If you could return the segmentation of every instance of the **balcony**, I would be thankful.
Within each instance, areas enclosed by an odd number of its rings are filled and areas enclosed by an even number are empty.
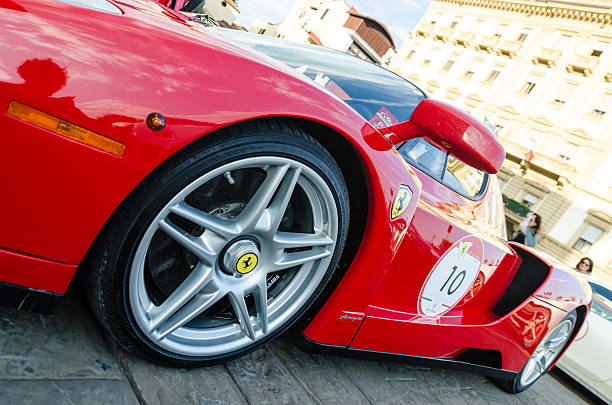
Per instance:
[[[554,67],[557,63],[561,56],[561,51],[554,49],[542,47],[538,53],[534,56],[532,60],[533,64],[539,64],[544,65],[550,68]]]
[[[415,29],[415,33],[417,37],[418,36],[425,38],[429,38],[429,37],[433,31],[435,25],[431,24],[423,24]]]
[[[503,198],[507,209],[523,218],[525,218],[527,215],[531,210],[528,206],[521,203],[504,195],[503,194]]]
[[[451,37],[453,33],[453,29],[450,27],[440,27],[435,31],[434,35],[434,39],[440,41],[445,42],[449,42]]]
[[[477,42],[477,49],[480,50],[491,53],[495,51],[495,47],[499,44],[499,38],[494,36],[482,36]]]
[[[586,77],[592,75],[595,68],[599,64],[599,59],[594,56],[574,55],[570,62],[566,67],[566,70],[570,73],[577,73],[581,74]]]
[[[466,48],[471,46],[471,44],[475,37],[475,34],[474,34],[470,32],[462,31],[464,32],[459,32],[453,39],[454,44],[460,46],[466,47]]]
[[[522,46],[522,42],[518,41],[508,40],[504,40],[499,46],[497,51],[498,55],[502,55],[511,58],[516,58]]]

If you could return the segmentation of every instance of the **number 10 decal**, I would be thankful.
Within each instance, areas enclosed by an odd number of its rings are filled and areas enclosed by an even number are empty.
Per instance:
[[[480,238],[470,235],[455,242],[439,259],[430,272],[420,292],[417,305],[419,314],[431,318],[438,318],[453,308],[466,294],[477,278],[484,255],[484,245]]]

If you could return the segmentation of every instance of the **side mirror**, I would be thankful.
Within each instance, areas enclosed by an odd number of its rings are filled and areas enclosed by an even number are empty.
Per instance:
[[[394,144],[416,138],[424,138],[440,149],[449,153],[458,159],[475,168],[492,174],[496,173],[503,163],[505,156],[504,148],[494,135],[481,123],[460,109],[438,100],[424,99],[418,104],[409,121],[404,122],[387,127],[378,129]]]

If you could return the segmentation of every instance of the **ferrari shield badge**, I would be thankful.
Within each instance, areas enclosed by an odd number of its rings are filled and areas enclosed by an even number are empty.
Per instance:
[[[430,318],[438,318],[450,310],[461,301],[477,278],[484,255],[484,246],[481,239],[473,235],[469,235],[455,242],[440,258],[430,272],[421,290],[418,300],[418,313]]]
[[[391,212],[391,219],[395,219],[405,211],[410,201],[412,196],[412,192],[410,190],[407,186],[402,185],[399,188],[396,196],[394,200]]]

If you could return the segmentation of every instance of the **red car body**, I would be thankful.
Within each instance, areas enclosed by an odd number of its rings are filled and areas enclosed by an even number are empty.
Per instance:
[[[544,280],[504,311],[496,307],[510,289],[525,258],[538,261],[536,252],[506,241],[503,207],[495,176],[490,176],[487,189],[479,199],[467,199],[405,163],[383,135],[342,101],[283,64],[210,34],[172,10],[145,1],[114,2],[122,14],[110,14],[54,1],[31,0],[21,1],[0,0],[0,103],[2,198],[0,205],[0,283],[62,296],[103,225],[129,193],[154,169],[186,145],[218,129],[262,117],[290,117],[318,124],[346,140],[333,154],[351,148],[363,169],[363,180],[367,187],[367,218],[358,249],[344,277],[302,334],[316,344],[358,351],[405,355],[476,366],[491,375],[519,372],[543,336],[571,311],[577,310],[581,324],[590,302],[590,290],[570,273],[547,263]],[[482,242],[482,265],[466,296],[437,319],[423,316],[419,307],[424,285],[437,262],[453,244],[470,235]],[[10,101],[17,101],[125,144],[125,152],[120,157],[74,141],[7,115]],[[413,196],[406,210],[394,220],[389,217],[399,186],[408,186]],[[153,133],[144,120],[152,111],[164,114],[167,126]]]

